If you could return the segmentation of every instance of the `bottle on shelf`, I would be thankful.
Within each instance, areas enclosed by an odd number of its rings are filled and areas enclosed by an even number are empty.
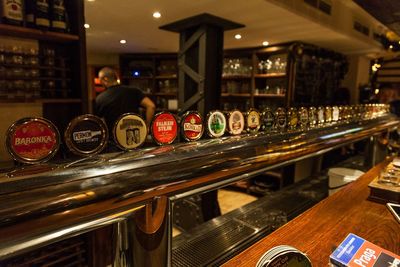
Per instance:
[[[36,1],[28,0],[29,1],[25,1],[25,9],[26,19],[25,17],[26,25],[27,27],[34,28],[36,27]]]
[[[52,13],[51,20],[51,28],[53,31],[62,32],[66,32],[68,28],[67,22],[66,17],[67,19],[66,9],[64,0],[53,0],[51,6],[51,15]]]
[[[50,27],[50,7],[49,0],[36,0],[35,3],[35,24],[37,28],[44,30],[48,30]]]
[[[14,1],[6,0],[2,0],[1,3],[1,12],[2,10],[1,18],[3,23],[15,25],[19,25],[19,26],[23,25],[24,19],[23,5],[23,1],[21,0],[12,0]]]

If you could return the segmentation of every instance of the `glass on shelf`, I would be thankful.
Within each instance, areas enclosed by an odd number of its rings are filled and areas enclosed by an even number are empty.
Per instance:
[[[258,63],[258,73],[261,74],[282,74],[286,73],[287,61],[287,57],[284,55],[273,55],[275,56],[270,56],[269,58],[264,60],[260,60]]]
[[[30,83],[30,89],[33,93],[33,97],[36,98],[40,98],[41,84],[42,83],[38,80],[32,80]]]
[[[224,77],[237,76],[250,76],[252,72],[253,66],[252,68],[251,60],[246,58],[225,58],[223,62],[223,72],[222,76]]]
[[[157,75],[162,76],[176,76],[177,72],[177,69],[176,60],[162,60],[159,63],[158,67],[157,65]]]

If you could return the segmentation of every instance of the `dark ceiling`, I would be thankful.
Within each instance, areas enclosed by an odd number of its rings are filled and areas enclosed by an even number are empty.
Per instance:
[[[384,24],[398,35],[400,35],[400,0],[353,0],[355,2],[373,16],[378,20]]]

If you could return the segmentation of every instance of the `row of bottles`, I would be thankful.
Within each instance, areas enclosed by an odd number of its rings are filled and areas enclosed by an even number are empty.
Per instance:
[[[37,28],[43,30],[48,30],[60,32],[66,32],[69,30],[68,23],[68,15],[66,9],[65,0],[25,0],[27,1],[19,0],[1,0],[1,22],[12,25],[25,26],[32,28]]]

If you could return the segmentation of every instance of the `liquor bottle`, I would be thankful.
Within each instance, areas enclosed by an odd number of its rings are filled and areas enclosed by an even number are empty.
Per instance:
[[[36,19],[35,21],[36,15],[36,1],[28,0],[29,1],[25,1],[25,6],[26,22],[26,26],[31,28],[35,28],[36,26]]]
[[[49,0],[36,0],[35,21],[36,27],[37,27],[44,30],[48,30],[50,26],[50,19],[49,13],[50,9]]]
[[[23,25],[24,18],[23,9],[23,0],[3,0],[1,1],[2,7],[2,22],[9,24],[16,25]]]
[[[52,16],[51,23],[51,27],[53,31],[64,32],[68,31],[67,30],[66,14],[66,10],[64,0],[54,0],[52,1],[51,10]]]

